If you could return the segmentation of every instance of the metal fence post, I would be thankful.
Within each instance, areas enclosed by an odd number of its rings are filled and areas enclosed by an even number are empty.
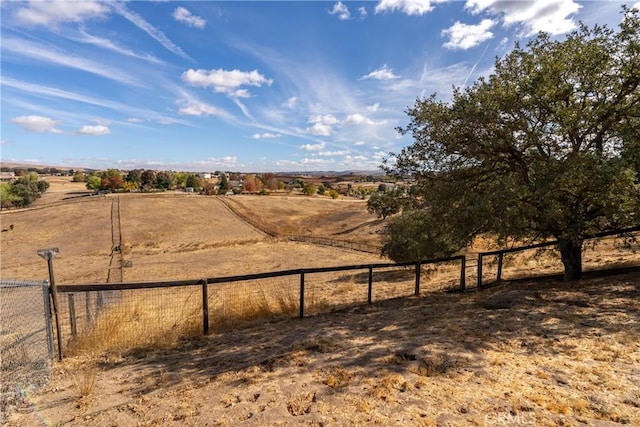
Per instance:
[[[477,266],[477,286],[479,290],[482,286],[482,269],[483,255],[479,253],[478,257]]]
[[[202,295],[203,317],[203,331],[204,335],[209,335],[209,318],[208,295],[208,286],[207,279],[202,279]]]
[[[304,298],[305,282],[304,277],[305,279],[305,274],[302,270],[300,273],[300,302],[299,313],[299,317],[302,318],[304,317]]]
[[[48,351],[50,359],[52,359],[55,357],[55,353],[53,339],[51,304],[48,285],[47,281],[42,287],[43,295],[43,302],[45,318],[45,326],[47,338]]]
[[[58,349],[58,357],[61,362],[63,358],[63,351],[61,331],[58,310],[57,290],[55,284],[53,264],[53,257],[59,253],[59,248],[51,248],[49,249],[45,249],[37,250],[37,254],[47,261],[49,277],[49,289],[53,305],[53,311],[55,319]]]
[[[500,282],[502,278],[503,260],[504,254],[502,251],[498,256],[497,278],[497,281]]]
[[[68,297],[69,313],[71,330],[73,338],[77,338],[77,326],[74,294],[69,292]]]
[[[368,303],[371,304],[372,302],[372,297],[373,277],[373,267],[374,266],[370,265],[368,271]]]
[[[419,261],[415,266],[415,285],[414,296],[419,296],[420,292],[420,282],[421,268],[421,264]]]
[[[461,260],[461,264],[460,285],[460,291],[464,293],[466,286],[466,256],[462,256]]]

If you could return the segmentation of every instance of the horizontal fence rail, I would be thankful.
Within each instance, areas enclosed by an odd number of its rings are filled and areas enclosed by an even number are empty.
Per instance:
[[[190,322],[195,319],[195,312],[200,312],[202,334],[209,334],[211,323],[227,322],[225,315],[233,317],[233,299],[241,298],[243,292],[248,300],[244,304],[251,305],[255,299],[258,305],[264,305],[266,300],[285,308],[285,312],[291,313],[294,308],[300,319],[308,314],[308,308],[315,312],[319,306],[316,300],[322,295],[338,295],[338,299],[328,305],[335,308],[350,305],[349,300],[373,303],[374,283],[381,293],[376,298],[381,299],[421,294],[422,274],[430,274],[422,268],[433,264],[452,263],[460,265],[452,271],[460,271],[445,286],[454,286],[462,292],[465,288],[465,257],[461,255],[454,257],[402,263],[382,263],[295,269],[231,276],[171,281],[123,283],[93,283],[56,286],[62,308],[61,320],[65,323],[62,335],[70,335],[72,341],[92,326],[101,315],[127,302],[131,305],[141,306],[145,301],[160,294],[174,302],[163,301],[156,304],[166,310],[172,310],[172,306],[188,307]],[[362,271],[347,277],[331,275],[331,273],[354,272]],[[140,308],[128,310],[125,316],[138,316]],[[284,300],[277,301],[277,295],[287,289]],[[342,288],[345,281],[351,283],[352,289]],[[298,301],[285,301],[297,293]],[[187,320],[181,318],[171,322],[179,323]],[[165,313],[163,320],[173,315]],[[152,290],[156,290],[153,295],[147,293]],[[240,285],[229,287],[233,282]],[[354,297],[347,295],[353,291]]]
[[[558,242],[544,242],[527,246],[478,253],[478,265],[468,263],[465,255],[414,262],[392,263],[377,263],[294,269],[219,277],[206,277],[183,280],[117,283],[92,283],[52,286],[60,295],[62,329],[56,335],[60,344],[63,335],[68,342],[82,340],[84,334],[95,331],[96,325],[109,317],[118,319],[127,328],[151,331],[142,337],[149,346],[154,338],[184,330],[191,334],[209,334],[211,330],[222,331],[251,321],[246,312],[258,313],[252,319],[278,315],[303,317],[378,300],[419,295],[423,292],[449,290],[466,291],[467,267],[477,268],[477,290],[483,287],[483,257],[498,256],[497,281],[502,279],[503,258],[506,254],[555,246]],[[640,231],[639,226],[589,236],[588,240],[618,235],[626,236]],[[151,330],[152,325],[162,323],[166,329],[161,332]],[[437,271],[436,280],[430,275]]]
[[[533,249],[539,249],[551,247],[557,247],[559,241],[555,240],[554,241],[550,241],[512,248],[484,252],[478,253],[477,270],[477,285],[480,289],[483,285],[483,262],[485,257],[498,256],[497,263],[496,282],[500,282],[502,279],[504,260],[504,255],[520,252]],[[627,228],[603,232],[593,234],[585,236],[584,240],[586,241],[596,239],[600,239],[604,237],[632,235],[635,233],[640,232],[640,226],[635,226]]]

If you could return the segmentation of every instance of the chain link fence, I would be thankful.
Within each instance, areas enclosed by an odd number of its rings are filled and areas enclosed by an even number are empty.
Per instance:
[[[47,385],[51,379],[52,363],[54,352],[52,330],[52,323],[49,300],[48,286],[47,282],[26,282],[1,280],[0,285],[0,424],[2,424],[11,409],[20,404],[22,393],[36,391]]]

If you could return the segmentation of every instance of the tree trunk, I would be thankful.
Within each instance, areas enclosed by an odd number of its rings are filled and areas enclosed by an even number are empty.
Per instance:
[[[564,280],[567,281],[579,280],[581,278],[582,270],[582,240],[577,243],[567,239],[558,239],[558,248],[561,254],[561,258],[564,266]]]

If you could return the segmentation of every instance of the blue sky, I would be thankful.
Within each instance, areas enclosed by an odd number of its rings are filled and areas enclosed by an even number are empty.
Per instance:
[[[416,99],[437,92],[440,99],[449,99],[453,86],[464,86],[490,73],[495,57],[507,54],[517,39],[522,43],[541,30],[561,38],[581,21],[591,26],[596,23],[617,27],[623,2],[558,0],[528,1],[469,0],[386,0],[362,2],[288,1],[179,2],[5,1],[1,2],[1,161],[76,167],[133,169],[138,168],[198,171],[312,171],[376,170],[385,156],[411,143],[409,137],[400,137],[394,128],[408,124],[405,111]],[[625,4],[640,7],[634,0]]]

